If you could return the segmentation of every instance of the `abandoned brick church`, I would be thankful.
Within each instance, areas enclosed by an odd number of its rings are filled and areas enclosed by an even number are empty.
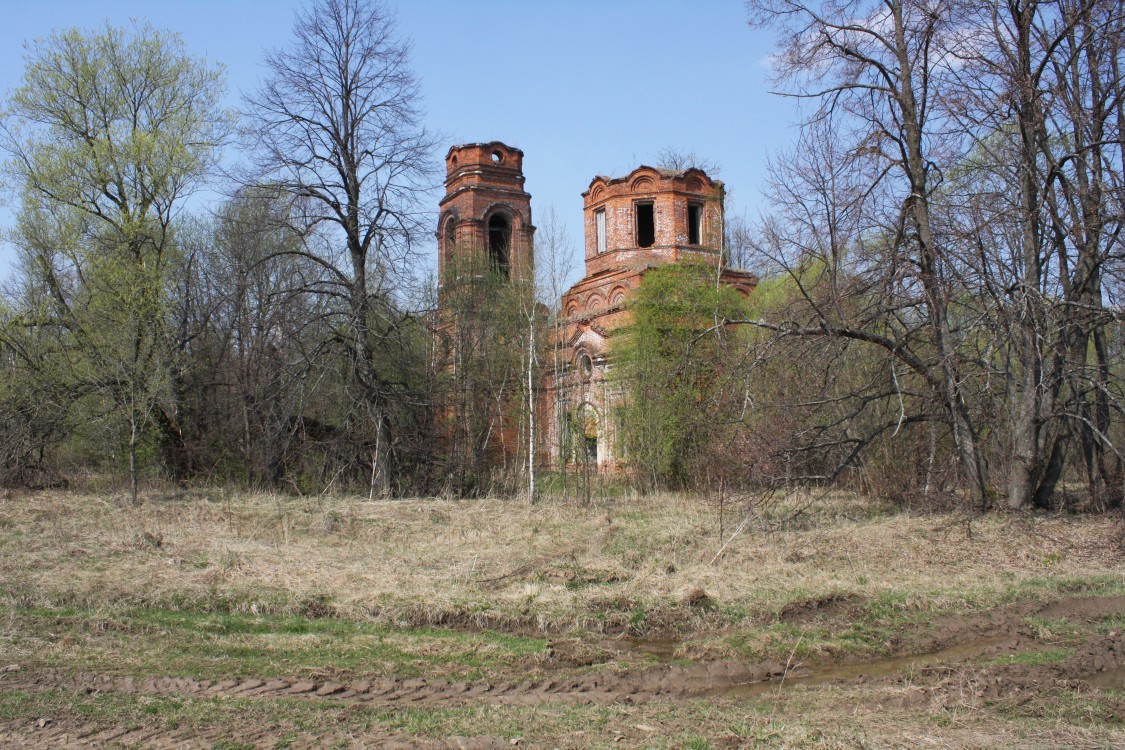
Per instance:
[[[562,368],[541,378],[536,421],[542,426],[541,459],[557,463],[563,423],[578,424],[577,449],[589,464],[604,472],[618,469],[624,458],[624,430],[617,407],[622,397],[621,386],[608,377],[611,367],[611,341],[630,321],[626,304],[647,271],[665,263],[688,261],[713,265],[723,281],[748,295],[758,281],[752,273],[726,267],[724,260],[724,185],[698,169],[673,170],[640,166],[624,177],[595,177],[583,194],[585,275],[560,298]],[[523,151],[499,142],[454,145],[446,155],[445,195],[438,206],[439,284],[445,288],[461,268],[473,266],[464,253],[487,253],[489,266],[510,280],[530,280],[534,271],[531,197],[524,188]]]

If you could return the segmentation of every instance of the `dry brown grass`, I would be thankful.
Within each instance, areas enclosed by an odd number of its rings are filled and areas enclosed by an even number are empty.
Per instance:
[[[848,494],[776,499],[755,509],[743,531],[722,549],[716,506],[700,499],[672,495],[623,499],[586,508],[549,502],[418,500],[381,502],[352,497],[312,499],[223,493],[151,494],[136,508],[123,496],[55,492],[0,495],[0,649],[26,668],[138,675],[338,676],[348,674],[517,681],[529,673],[569,675],[588,669],[630,669],[630,655],[594,633],[680,631],[677,658],[758,658],[751,653],[830,655],[833,649],[878,650],[880,638],[910,634],[937,613],[984,609],[1019,598],[1060,599],[1074,592],[1125,594],[1120,521],[1111,516],[910,514]],[[187,700],[5,689],[0,679],[0,740],[25,737],[40,717],[117,726],[160,721],[209,737],[240,737],[249,722],[281,745],[291,726],[310,730],[325,745],[383,728],[421,738],[479,735],[528,738],[527,747],[780,747],[807,748],[886,747],[1120,747],[1119,696],[1043,683],[1029,701],[982,698],[977,678],[988,662],[959,663],[924,701],[910,672],[897,679],[776,687],[756,696],[593,706],[356,707],[327,704],[305,708],[288,701]],[[393,625],[443,624],[565,633],[551,648],[559,653],[613,652],[605,663],[565,662],[547,653],[546,640],[476,632],[402,630]],[[349,617],[357,622],[220,616],[223,611]],[[1057,641],[1055,620],[1036,624],[1040,637]],[[726,538],[743,518],[729,508],[723,525]],[[859,645],[843,637],[855,621],[863,627]],[[843,606],[836,621],[821,618],[834,602]],[[1076,631],[1093,632],[1097,624],[1066,621]]]
[[[775,502],[758,514],[712,565],[720,546],[716,508],[697,499],[671,495],[620,500],[590,508],[495,499],[374,501],[349,496],[314,500],[262,494],[150,496],[137,508],[123,497],[54,492],[8,496],[0,502],[0,591],[10,606],[72,605],[84,607],[131,605],[348,616],[400,624],[461,624],[549,631],[699,629],[740,620],[768,624],[787,606],[837,597],[880,603],[891,610],[932,612],[994,605],[999,601],[1091,586],[1125,589],[1118,520],[1105,516],[1006,516],[908,515],[848,495],[836,494],[808,505],[800,497]],[[783,524],[798,506],[805,512]],[[735,525],[727,509],[726,532]]]

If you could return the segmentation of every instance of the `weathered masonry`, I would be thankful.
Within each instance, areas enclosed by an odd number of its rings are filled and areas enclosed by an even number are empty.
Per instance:
[[[446,157],[445,197],[439,202],[439,283],[444,287],[453,281],[456,275],[477,272],[485,268],[511,279],[531,279],[533,274],[532,243],[534,228],[531,215],[530,196],[524,189],[525,179],[522,170],[523,151],[498,142],[461,145],[451,148]]]
[[[616,471],[627,463],[619,408],[623,395],[619,384],[610,379],[612,341],[630,321],[627,304],[647,271],[665,263],[687,261],[712,265],[721,280],[748,295],[758,281],[751,273],[726,267],[724,260],[724,185],[699,169],[671,170],[641,166],[622,178],[595,177],[582,195],[584,205],[585,275],[560,298],[562,321],[559,340],[553,342],[563,364],[559,372],[548,372],[541,380],[537,420],[544,428],[539,450],[543,461],[584,464],[599,471]],[[498,142],[453,147],[446,156],[447,180],[439,221],[439,279],[444,287],[462,270],[487,261],[493,271],[511,279],[531,279],[533,264],[530,197],[523,188],[522,152]]]
[[[749,273],[723,267],[724,185],[698,169],[670,170],[642,166],[621,178],[595,177],[584,194],[585,276],[562,296],[561,309],[565,317],[562,332],[566,367],[555,382],[548,378],[544,385],[553,408],[547,446],[552,458],[558,461],[560,448],[571,451],[573,462],[588,462],[602,471],[620,469],[624,461],[624,431],[619,408],[623,396],[619,384],[610,378],[612,340],[630,320],[626,304],[648,270],[665,263],[688,261],[715,266],[722,280],[749,294],[757,280]]]

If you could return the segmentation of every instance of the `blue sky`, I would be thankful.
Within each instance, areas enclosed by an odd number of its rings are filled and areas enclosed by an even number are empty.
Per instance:
[[[387,0],[398,16],[400,32],[414,40],[412,66],[422,82],[428,127],[444,135],[442,152],[455,143],[500,140],[523,149],[528,188],[537,222],[549,205],[567,226],[574,247],[581,247],[581,193],[596,174],[621,175],[642,163],[652,163],[661,149],[671,146],[697,153],[721,166],[720,176],[732,191],[734,212],[754,215],[759,210],[767,156],[790,143],[796,114],[792,100],[770,95],[766,59],[774,47],[770,34],[749,30],[742,0]],[[120,26],[135,18],[181,33],[189,50],[227,66],[231,106],[237,106],[239,93],[253,88],[263,72],[262,51],[289,44],[293,13],[301,0],[104,0],[0,0],[0,97],[18,84],[23,68],[23,42],[67,27],[95,28],[107,21]],[[10,274],[11,249],[0,247],[0,278]],[[0,226],[11,226],[10,207],[0,206]]]

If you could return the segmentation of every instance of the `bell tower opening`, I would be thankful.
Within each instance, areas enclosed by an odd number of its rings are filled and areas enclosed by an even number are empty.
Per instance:
[[[527,282],[533,278],[533,237],[535,228],[531,222],[531,197],[524,188],[525,179],[522,168],[523,152],[496,140],[488,143],[471,143],[451,147],[446,156],[445,195],[439,203],[440,222],[435,233],[439,248],[439,283],[441,289],[451,288],[460,280],[468,281],[491,273],[502,281]]]
[[[501,214],[495,214],[488,220],[488,234],[489,266],[490,270],[505,279],[509,279],[511,267],[510,250],[511,229],[507,218]]]

